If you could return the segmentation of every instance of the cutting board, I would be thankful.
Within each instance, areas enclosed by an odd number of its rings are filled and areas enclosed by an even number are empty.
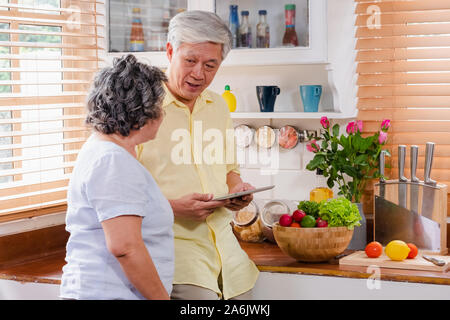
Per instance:
[[[409,270],[435,271],[446,272],[450,267],[450,256],[446,256],[432,255],[435,257],[442,259],[447,262],[444,266],[438,266],[426,260],[419,254],[413,259],[406,259],[402,261],[393,261],[383,253],[380,257],[376,258],[371,258],[367,257],[365,251],[357,251],[338,260],[340,265],[359,266],[368,266],[375,265],[384,268],[411,269]]]

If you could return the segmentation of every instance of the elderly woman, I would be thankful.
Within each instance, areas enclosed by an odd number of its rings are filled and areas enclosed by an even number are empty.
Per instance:
[[[88,99],[86,122],[93,128],[93,133],[81,149],[69,184],[66,228],[70,234],[60,290],[60,297],[64,299],[168,299],[171,292],[174,266],[173,212],[169,203],[163,195],[151,175],[136,159],[135,146],[155,138],[163,118],[162,102],[165,94],[163,84],[166,78],[163,72],[156,68],[139,63],[133,55],[128,55],[114,61],[113,66],[105,68],[97,75]]]

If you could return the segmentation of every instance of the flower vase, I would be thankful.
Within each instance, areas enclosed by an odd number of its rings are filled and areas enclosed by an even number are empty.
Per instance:
[[[361,217],[360,226],[356,226],[354,227],[354,231],[352,239],[347,249],[356,250],[364,250],[367,244],[367,222],[363,211],[363,207],[362,203],[355,203],[357,206]]]

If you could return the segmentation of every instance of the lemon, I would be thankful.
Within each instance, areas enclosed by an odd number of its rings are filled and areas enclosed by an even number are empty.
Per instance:
[[[222,96],[227,103],[228,107],[230,112],[234,112],[236,109],[236,98],[233,93],[230,92],[230,86],[228,85],[225,86],[225,91],[222,95]]]
[[[399,240],[394,240],[390,242],[386,245],[385,251],[386,255],[392,260],[397,261],[401,261],[407,258],[408,254],[409,254],[410,250],[409,246],[403,241]]]

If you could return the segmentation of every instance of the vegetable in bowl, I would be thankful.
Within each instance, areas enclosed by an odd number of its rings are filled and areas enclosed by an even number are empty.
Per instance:
[[[314,201],[310,201],[304,200],[306,201],[300,201],[298,205],[298,209],[303,211],[308,215],[314,216],[316,218],[320,217],[319,216],[319,203]]]
[[[318,214],[320,218],[327,221],[329,227],[340,227],[344,226],[351,230],[356,226],[360,226],[361,225],[359,221],[362,219],[359,212],[357,205],[353,203],[347,199],[342,197],[343,198],[332,199],[325,201],[320,202],[319,206],[319,210]]]

